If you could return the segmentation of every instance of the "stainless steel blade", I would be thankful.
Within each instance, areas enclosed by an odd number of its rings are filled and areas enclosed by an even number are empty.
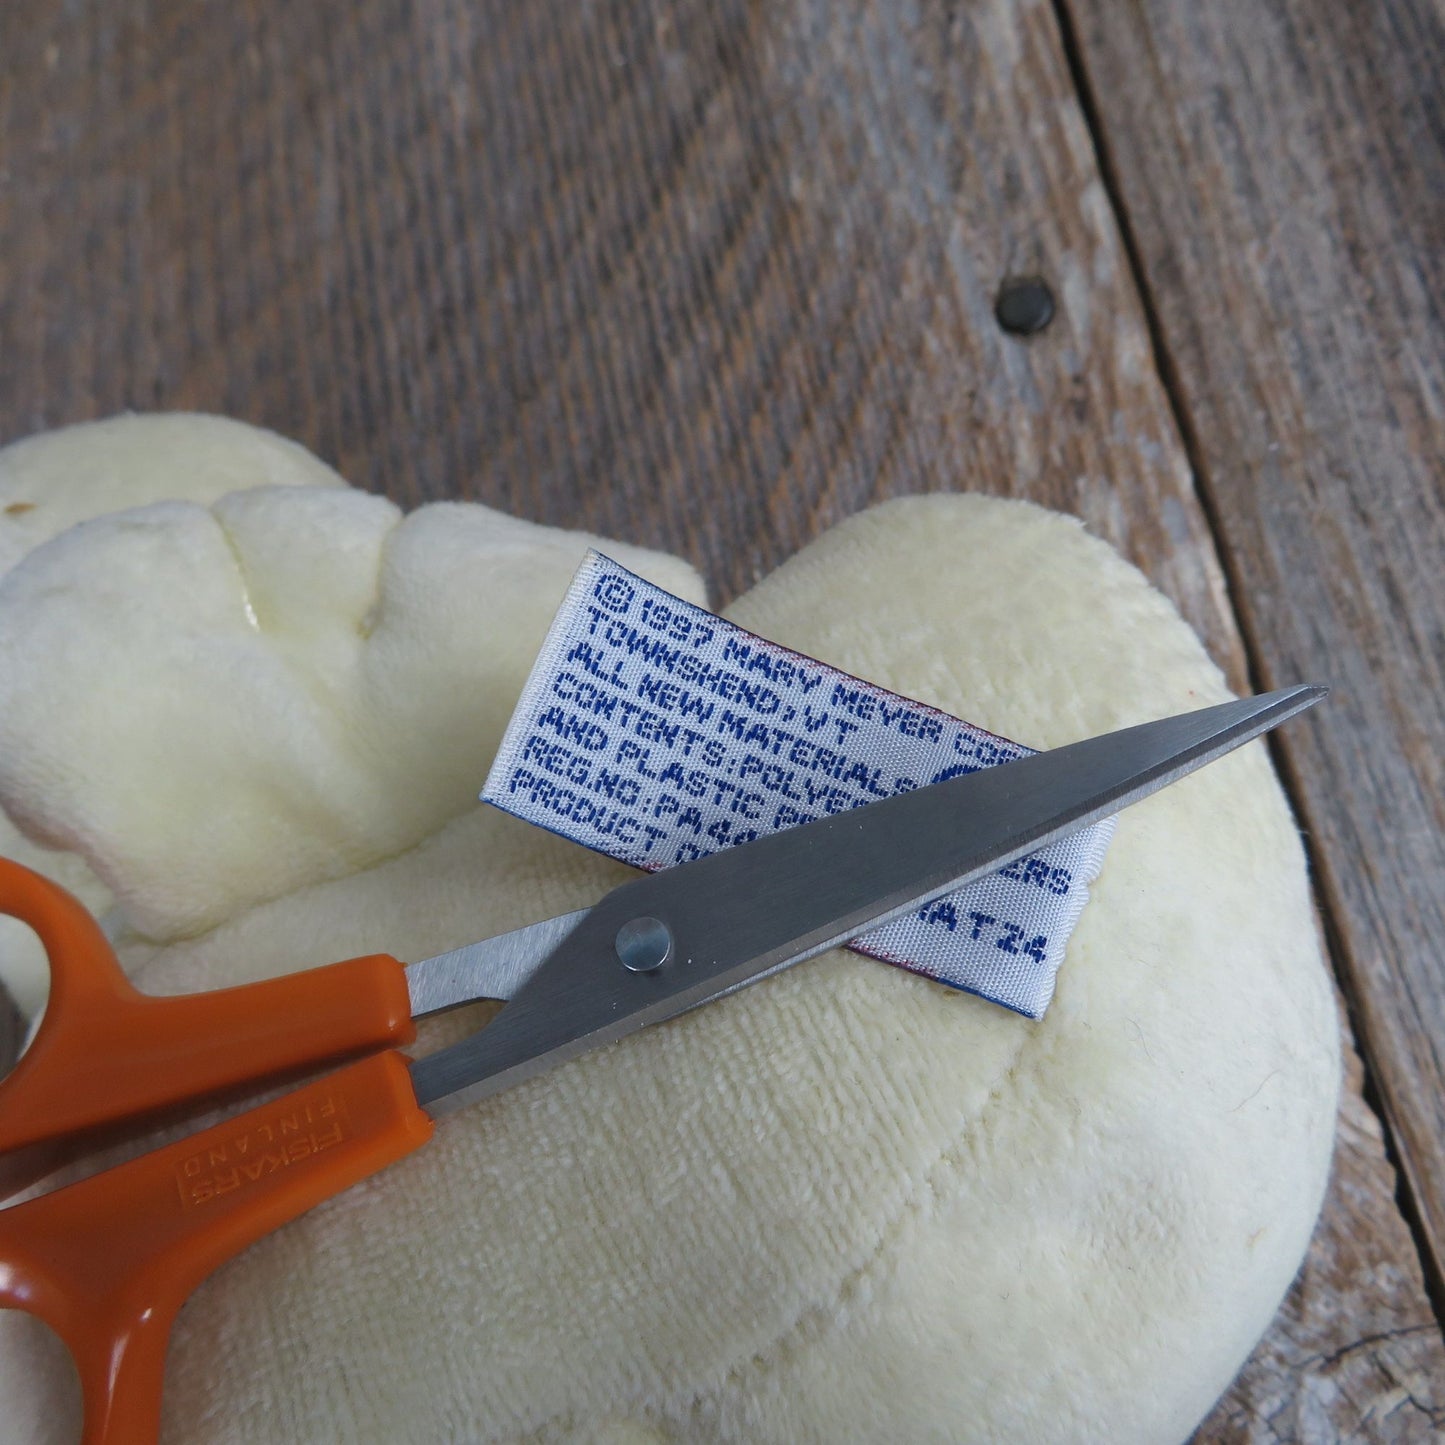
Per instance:
[[[551,918],[405,966],[413,1018],[421,1018],[478,1000],[511,1000],[556,948],[588,913],[587,909]]]
[[[979,878],[1081,827],[1112,814],[1310,707],[1326,694],[1321,687],[1298,687],[1130,728],[927,787],[770,836],[621,886],[588,912],[491,1026],[411,1066],[418,1101],[436,1114],[463,1106],[581,1053],[838,944]],[[640,972],[619,959],[618,930],[639,920],[660,920],[672,940],[662,965]]]

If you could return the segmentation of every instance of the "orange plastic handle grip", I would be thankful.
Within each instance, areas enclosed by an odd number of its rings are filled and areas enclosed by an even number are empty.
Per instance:
[[[85,1180],[0,1212],[0,1304],[30,1312],[47,1322],[69,1347],[78,1368],[86,1417],[81,1445],[150,1445],[157,1439],[166,1348],[173,1319],[190,1292],[214,1269],[262,1236],[417,1148],[432,1136],[433,1122],[416,1104],[405,1057],[390,1051],[360,1061],[244,1114]]]
[[[51,990],[43,1020],[31,1044],[0,1088],[0,1199],[39,1177],[57,1162],[56,1143],[157,1117],[252,1084],[281,1080],[361,1054],[411,1042],[415,1035],[403,966],[389,955],[372,955],[239,987],[164,999],[141,994],[125,977],[104,934],[84,906],[56,884],[15,862],[0,857],[0,910],[32,926],[50,956]]]

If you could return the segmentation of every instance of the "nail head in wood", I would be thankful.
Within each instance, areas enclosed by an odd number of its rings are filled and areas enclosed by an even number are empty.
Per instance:
[[[1055,304],[1052,291],[1042,277],[1010,277],[1003,282],[996,297],[995,308],[996,318],[1003,329],[1015,335],[1032,335],[1047,327],[1055,315]]]

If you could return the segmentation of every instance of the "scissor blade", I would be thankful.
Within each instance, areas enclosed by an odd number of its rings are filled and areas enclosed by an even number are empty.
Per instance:
[[[1297,714],[1325,696],[1324,688],[1299,687],[1145,724],[925,787],[751,842],[628,884],[611,892],[581,920],[490,1027],[411,1066],[418,1101],[435,1113],[468,1104],[596,1046],[681,1012],[920,907],[1082,827],[1101,820]],[[654,971],[634,972],[620,962],[616,944],[621,926],[638,919],[661,920],[672,937],[671,953]]]
[[[422,1018],[467,1003],[486,999],[511,1000],[567,935],[586,917],[588,909],[554,917],[405,966],[413,1018]]]

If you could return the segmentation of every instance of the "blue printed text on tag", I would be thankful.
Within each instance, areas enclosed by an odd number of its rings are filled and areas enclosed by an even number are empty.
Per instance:
[[[894,794],[1024,756],[1031,750],[770,642],[660,590],[594,551],[579,570],[544,643],[483,790],[483,800],[620,860],[648,869],[663,868]],[[1113,828],[1108,822],[1090,827],[852,943],[857,951],[978,994],[1037,1019],[1047,1007],[1069,935],[1081,911]]]

